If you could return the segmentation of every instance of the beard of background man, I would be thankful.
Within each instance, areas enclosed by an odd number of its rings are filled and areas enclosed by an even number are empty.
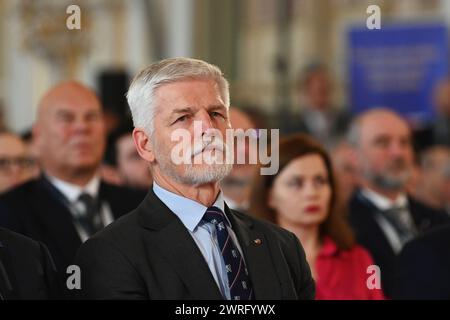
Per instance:
[[[411,176],[411,170],[405,160],[401,158],[397,158],[388,164],[385,171],[379,172],[374,172],[366,165],[365,167],[363,164],[363,171],[364,177],[374,185],[380,189],[393,192],[398,191],[402,191],[406,186]]]

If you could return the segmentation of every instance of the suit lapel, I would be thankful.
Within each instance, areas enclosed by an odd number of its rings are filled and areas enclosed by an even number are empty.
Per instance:
[[[431,227],[432,223],[431,219],[427,217],[421,211],[418,204],[412,197],[408,197],[409,209],[410,212],[418,232],[421,233],[425,231],[429,228]]]
[[[33,194],[33,205],[35,208],[34,212],[39,216],[39,221],[46,233],[46,237],[51,238],[51,246],[58,248],[59,253],[68,264],[72,263],[77,250],[81,244],[81,240],[74,225],[71,213],[61,200],[48,189],[54,186],[45,185],[49,181],[40,181],[39,189],[42,191]],[[60,272],[64,272],[66,270],[59,270]]]
[[[255,298],[258,300],[282,299],[280,281],[276,276],[277,272],[275,268],[271,257],[267,239],[263,233],[255,229],[252,222],[244,217],[235,213],[226,206],[225,210],[235,232],[241,246],[253,286]]]
[[[11,263],[10,253],[6,247],[6,243],[0,239],[0,300],[18,299],[16,288],[17,288],[16,283],[16,279],[14,273],[14,269]]]
[[[191,295],[192,299],[212,299],[217,300],[223,298],[211,273],[209,268],[195,242],[178,217],[169,210],[150,189],[146,198],[138,208],[140,223],[146,230],[145,234],[152,244],[156,244],[158,251],[169,263],[174,269],[185,285]]]
[[[368,232],[360,237],[370,238],[370,243],[376,244],[375,247],[380,248],[382,252],[389,253],[389,255],[394,256],[395,252],[386,235],[376,219],[377,215],[381,214],[378,208],[368,199],[364,196],[361,190],[358,190],[356,194],[356,198],[355,202],[357,206],[351,210],[353,210],[359,215],[358,219],[364,221],[364,230]]]

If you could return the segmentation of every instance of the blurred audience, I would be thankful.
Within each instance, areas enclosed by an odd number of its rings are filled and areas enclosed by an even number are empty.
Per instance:
[[[250,143],[250,139],[257,139],[254,135],[253,137],[245,138],[245,144],[236,145],[237,139],[235,139],[234,152],[236,160],[239,159],[239,155],[246,160],[244,164],[238,164],[236,161],[230,174],[221,181],[220,183],[225,200],[228,206],[232,209],[246,211],[248,208],[252,182],[258,168],[257,164],[250,164],[248,160],[250,152],[257,152],[257,148]],[[230,122],[233,129],[242,129],[244,133],[248,130],[255,129],[253,133],[257,135],[256,125],[253,123],[251,118],[244,112],[232,106],[229,111]]]
[[[416,197],[424,203],[433,208],[446,211],[447,211],[450,216],[450,147],[442,146],[435,146],[427,149],[421,154],[419,163],[420,167],[420,171],[415,192]]]
[[[450,243],[450,224],[433,230],[421,236],[405,245],[399,256],[396,276],[395,281],[394,298],[398,299],[419,300],[450,300],[450,257],[449,253]]]
[[[434,96],[434,103],[436,115],[432,122],[422,129],[417,131],[414,138],[416,147],[419,151],[424,149],[433,145],[443,145],[450,146],[450,78],[446,78],[438,83],[435,89]]]
[[[280,160],[280,171],[275,175],[262,175],[257,177],[252,193],[250,211],[253,215],[266,219],[292,232],[297,236],[305,250],[306,256],[316,282],[316,299],[384,299],[381,289],[369,289],[367,285],[367,268],[374,263],[367,251],[361,247],[355,244],[353,234],[345,219],[343,212],[338,211],[337,202],[337,189],[333,174],[331,161],[325,150],[314,140],[302,134],[285,137],[280,142],[279,150]]]
[[[115,148],[115,156],[118,173],[123,182],[123,184],[130,187],[148,190],[152,183],[152,176],[148,164],[139,156],[132,137],[132,133],[133,129],[132,125],[125,125],[114,132]]]
[[[0,132],[0,193],[3,193],[32,178],[34,174],[35,162],[33,158],[29,156],[26,145],[19,136],[9,132]]]
[[[286,116],[281,125],[281,129],[286,133],[303,132],[311,135],[327,147],[333,144],[345,134],[350,118],[350,114],[344,110],[338,109],[333,103],[333,86],[328,69],[324,65],[315,63],[307,66],[299,78],[298,85],[299,97],[303,100],[298,107],[302,110],[295,114]]]
[[[103,155],[105,144],[104,125],[99,100],[91,90],[79,83],[71,81],[59,84],[49,90],[40,101],[33,133],[37,146],[43,173],[39,178],[24,184],[5,194],[0,197],[0,225],[44,243],[49,248],[61,276],[64,277],[67,266],[72,263],[77,250],[81,243],[107,224],[136,207],[144,197],[144,193],[107,184],[100,180],[98,171]],[[60,280],[65,284],[65,279]]]
[[[414,160],[410,129],[405,121],[397,114],[387,109],[378,108],[367,111],[354,120],[350,129],[348,138],[355,149],[360,171],[361,187],[353,195],[350,202],[350,221],[356,233],[358,242],[369,250],[381,271],[384,292],[389,297],[392,293],[394,268],[396,255],[400,252],[405,243],[424,231],[443,223],[447,223],[450,219],[444,213],[428,207],[407,194],[407,188],[412,171]]]
[[[331,156],[335,172],[337,187],[338,191],[339,189],[340,204],[347,204],[350,198],[354,191],[359,185],[359,177],[358,173],[357,162],[354,150],[350,144],[342,140],[335,145],[331,150]]]
[[[31,169],[32,173],[31,174],[33,178],[37,178],[41,173],[40,169],[39,160],[38,147],[37,149],[36,141],[33,136],[32,131],[31,129],[30,129],[21,134],[21,137],[25,144],[26,144],[27,152],[30,157],[35,160]]]

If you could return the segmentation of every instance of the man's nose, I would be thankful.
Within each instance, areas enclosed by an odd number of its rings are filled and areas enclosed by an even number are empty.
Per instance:
[[[398,142],[394,143],[392,143],[390,147],[390,153],[392,156],[399,157],[404,157],[407,153],[408,152],[408,148],[400,143]]]
[[[78,132],[87,132],[89,131],[91,127],[90,122],[84,119],[77,119],[77,120],[75,123],[75,131]]]
[[[208,112],[204,110],[200,110],[198,113],[198,117],[197,117],[196,121],[200,121],[201,123],[202,134],[206,133],[209,129],[213,129],[214,127],[212,120]]]

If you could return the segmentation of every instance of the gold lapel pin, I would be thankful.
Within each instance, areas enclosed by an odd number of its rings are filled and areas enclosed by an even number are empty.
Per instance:
[[[257,238],[258,239],[254,239],[254,243],[257,245],[260,245],[262,243],[261,239]]]

